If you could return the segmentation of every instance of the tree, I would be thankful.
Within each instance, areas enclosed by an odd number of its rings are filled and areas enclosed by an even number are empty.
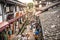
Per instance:
[[[26,5],[30,8],[28,9],[33,8],[33,3],[29,3]]]

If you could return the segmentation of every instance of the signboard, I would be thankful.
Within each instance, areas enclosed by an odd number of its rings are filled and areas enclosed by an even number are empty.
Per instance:
[[[2,21],[2,16],[0,16],[0,24]]]

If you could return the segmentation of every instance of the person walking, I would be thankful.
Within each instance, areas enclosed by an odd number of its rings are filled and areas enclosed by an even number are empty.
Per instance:
[[[35,40],[38,40],[39,31],[36,30],[35,33]]]
[[[26,35],[22,35],[22,40],[27,40],[27,36]]]

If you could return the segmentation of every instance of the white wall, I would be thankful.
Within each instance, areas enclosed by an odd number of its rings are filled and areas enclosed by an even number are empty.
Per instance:
[[[0,6],[0,24],[2,21],[2,14],[1,3]]]
[[[20,9],[18,5],[17,7],[17,11],[20,11]]]
[[[0,14],[2,14],[2,10],[1,5],[0,3]]]

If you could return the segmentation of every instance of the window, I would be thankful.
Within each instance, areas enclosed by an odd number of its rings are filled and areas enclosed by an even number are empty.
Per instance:
[[[6,13],[10,13],[13,12],[13,6],[6,6],[5,11]]]
[[[6,12],[9,12],[10,11],[8,6],[7,8],[6,6]]]

